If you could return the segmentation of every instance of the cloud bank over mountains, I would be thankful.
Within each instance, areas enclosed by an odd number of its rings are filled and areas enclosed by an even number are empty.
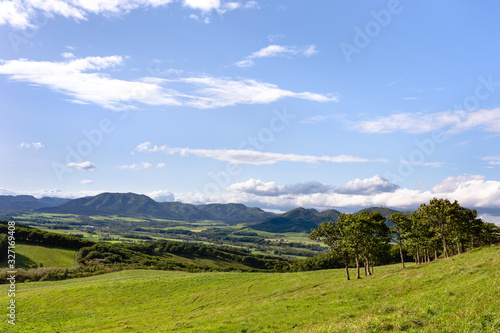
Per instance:
[[[242,203],[267,209],[284,211],[298,207],[315,208],[321,210],[334,208],[339,210],[352,211],[362,208],[374,206],[384,206],[399,209],[416,209],[420,204],[429,202],[432,198],[447,198],[452,201],[457,200],[463,206],[483,212],[481,216],[487,220],[500,225],[500,181],[485,181],[485,177],[480,175],[449,177],[438,182],[433,187],[423,190],[402,188],[378,175],[365,179],[355,179],[337,187],[316,181],[282,185],[272,181],[265,182],[259,179],[252,179],[242,182],[231,184],[218,194],[207,194],[200,192],[175,193],[168,190],[161,190],[150,192],[145,194],[158,201],[180,201],[186,203],[200,204],[211,203]],[[98,194],[106,191],[93,191],[67,192],[59,190],[44,190],[33,192],[17,192],[6,189],[0,189],[0,194],[6,195],[23,194],[29,194],[37,197],[50,196],[73,198]],[[89,185],[91,180],[85,180]]]

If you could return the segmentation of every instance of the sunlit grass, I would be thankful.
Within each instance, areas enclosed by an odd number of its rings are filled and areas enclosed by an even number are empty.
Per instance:
[[[87,278],[53,282],[41,282],[18,285],[16,299],[18,320],[15,329],[0,321],[0,331],[5,332],[246,332],[370,332],[393,331],[424,332],[495,332],[500,330],[500,319],[498,315],[500,307],[500,246],[481,249],[449,259],[404,269],[397,265],[376,267],[374,276],[346,282],[343,270],[334,270],[294,273],[196,273],[152,271],[126,271]],[[6,301],[6,286],[2,286],[1,303]]]

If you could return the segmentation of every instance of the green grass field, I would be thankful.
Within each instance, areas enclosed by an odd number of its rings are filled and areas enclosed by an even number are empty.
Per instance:
[[[343,269],[295,273],[194,273],[139,270],[118,272],[99,276],[55,282],[42,282],[19,284],[16,291],[17,319],[16,328],[7,324],[5,317],[0,323],[0,332],[246,332],[371,332],[394,331],[421,332],[500,332],[500,245],[475,250],[469,253],[448,259],[403,269],[398,265],[376,267],[374,276],[346,282]],[[7,286],[3,285],[0,300],[3,304],[7,304]]]
[[[18,243],[15,248],[16,256],[16,268],[28,268],[33,265],[43,264],[44,267],[71,267],[75,265],[75,260],[76,250],[59,248],[58,247],[42,246]],[[1,268],[7,267],[7,262],[5,261],[0,263]]]

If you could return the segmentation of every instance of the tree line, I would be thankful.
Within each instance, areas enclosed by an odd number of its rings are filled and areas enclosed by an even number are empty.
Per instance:
[[[94,242],[82,239],[69,235],[50,232],[34,228],[24,225],[16,224],[15,237],[16,242],[25,242],[35,244],[41,244],[57,246],[74,249],[79,249],[86,246],[91,246]],[[0,234],[7,234],[8,230],[8,224],[4,221],[0,221]]]
[[[337,222],[322,223],[308,235],[310,239],[322,241],[331,248],[327,258],[334,263],[340,263],[344,266],[346,273],[346,279],[350,280],[349,267],[354,264],[356,268],[356,279],[360,279],[360,268],[364,266],[365,276],[373,275],[373,265],[387,260],[391,250],[392,241],[398,243],[401,260],[404,268],[404,252],[412,254],[417,264],[430,261],[433,254],[435,260],[441,257],[447,258],[451,255],[468,251],[476,247],[494,243],[500,241],[500,229],[491,223],[486,223],[477,217],[477,211],[462,207],[457,201],[451,202],[447,199],[440,199],[434,198],[427,204],[423,204],[415,211],[408,215],[393,212],[388,220],[394,224],[389,228],[385,222],[386,220],[380,212],[362,212],[354,214],[341,213]]]

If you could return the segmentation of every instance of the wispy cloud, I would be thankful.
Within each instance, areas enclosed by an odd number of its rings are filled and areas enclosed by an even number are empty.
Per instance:
[[[0,25],[6,24],[11,26],[16,29],[36,29],[36,18],[42,15],[48,18],[56,16],[60,16],[78,21],[86,21],[90,15],[119,16],[123,15],[140,8],[153,8],[164,7],[177,1],[171,0],[113,0],[115,1],[103,0],[72,1],[64,0],[36,1],[32,0],[24,1],[10,1],[2,0],[0,3]],[[234,1],[216,0],[183,0],[182,5],[187,8],[198,11],[206,18],[207,24],[210,20],[209,15],[211,11],[215,11],[219,14],[222,14],[239,9],[245,10],[250,9],[259,9],[257,1],[249,1],[242,3]]]
[[[483,157],[482,160],[487,161],[488,165],[493,166],[500,166],[500,156],[486,156],[488,157]]]
[[[46,17],[61,16],[79,21],[86,20],[90,14],[100,15],[121,15],[142,7],[157,7],[164,6],[172,2],[172,0],[118,0],[112,1],[104,0],[80,1],[50,0],[52,1],[0,1],[0,25],[7,24],[18,29],[35,28],[35,25],[32,21],[39,15],[45,15]]]
[[[437,168],[442,167],[447,163],[441,162],[418,162],[414,161],[412,162],[405,160],[400,160],[399,163],[409,165],[415,165],[432,167]]]
[[[147,162],[142,162],[138,164],[136,164],[136,163],[128,165],[120,165],[119,168],[122,169],[137,170],[148,169],[153,167],[153,165]]]
[[[304,124],[315,124],[323,122],[331,118],[332,118],[332,116],[328,116],[318,115],[316,116],[315,116],[299,121],[299,123]]]
[[[83,185],[91,185],[95,183],[91,180],[82,180],[81,183]]]
[[[203,149],[177,148],[165,146],[152,146],[150,142],[146,142],[136,146],[135,152],[152,153],[161,152],[170,155],[176,155],[185,156],[194,155],[199,157],[210,158],[231,163],[240,164],[248,164],[259,165],[274,164],[278,162],[289,162],[312,163],[326,162],[331,163],[377,162],[386,162],[385,158],[372,160],[349,155],[327,156],[320,156],[293,154],[288,154],[264,152],[249,150],[213,149]]]
[[[302,47],[290,46],[274,45],[270,45],[263,48],[258,51],[254,52],[247,57],[251,59],[254,58],[266,58],[270,57],[291,56],[304,56],[308,57],[318,53],[315,45],[310,45]]]
[[[22,142],[17,146],[19,150],[20,149],[33,149],[37,151],[45,147],[44,146],[41,142],[34,142],[30,143]]]
[[[61,53],[61,55],[62,57],[67,59],[71,58],[75,58],[75,55],[71,52],[65,52]]]
[[[76,163],[72,162],[67,164],[67,167],[73,168],[78,170],[89,171],[93,171],[97,169],[97,168],[94,164],[89,161],[84,161],[86,162]]]
[[[290,46],[276,45],[273,44],[263,48],[251,54],[244,59],[235,63],[236,66],[244,68],[253,66],[255,63],[252,59],[264,58],[279,57],[289,57],[298,56],[309,57],[313,55],[319,53],[315,45],[309,45],[301,47],[294,46]]]
[[[125,170],[140,170],[149,169],[154,167],[159,168],[163,168],[167,165],[164,163],[159,163],[155,166],[152,164],[148,162],[143,162],[139,163],[135,163],[127,165],[122,165],[118,166],[120,169]]]
[[[111,109],[136,108],[135,104],[171,106],[185,106],[203,109],[231,106],[239,104],[264,104],[291,97],[319,102],[338,102],[338,97],[333,94],[321,94],[309,92],[294,92],[280,88],[274,84],[261,82],[251,79],[236,80],[229,78],[220,78],[205,76],[182,77],[171,79],[148,77],[133,81],[114,79],[102,70],[118,68],[124,64],[124,58],[116,55],[107,57],[88,57],[80,59],[71,59],[61,62],[30,61],[25,59],[13,60],[0,60],[0,74],[8,75],[12,80],[32,83],[44,86],[72,97],[74,102],[83,103],[93,103]]]
[[[400,131],[411,133],[421,133],[428,132],[439,129],[445,129],[450,133],[458,133],[468,130],[479,129],[492,132],[500,132],[500,107],[493,109],[482,109],[475,111],[447,111],[435,113],[401,113],[383,117],[379,117],[372,120],[367,120],[355,122],[351,122],[351,127],[365,133],[390,133]]]

